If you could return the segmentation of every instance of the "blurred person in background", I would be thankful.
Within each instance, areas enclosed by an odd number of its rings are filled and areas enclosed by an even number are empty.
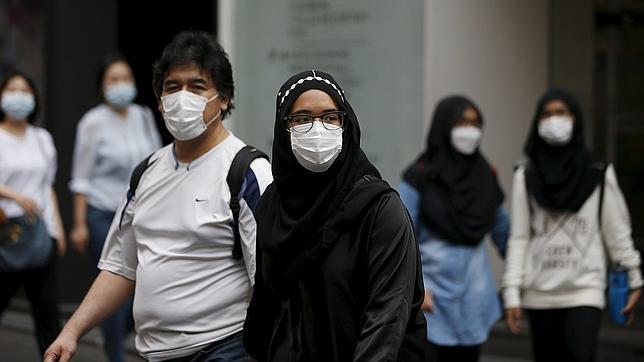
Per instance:
[[[514,173],[512,196],[512,226],[503,281],[507,325],[513,333],[518,333],[521,326],[522,310],[526,310],[530,325],[535,361],[594,361],[602,310],[605,304],[607,259],[620,265],[627,270],[630,292],[622,313],[632,320],[634,308],[641,294],[642,280],[640,269],[640,256],[633,246],[629,213],[612,165],[594,163],[584,141],[584,119],[577,100],[566,91],[553,89],[545,93],[538,102],[524,151],[528,161]]]
[[[483,118],[477,106],[470,100],[461,96],[451,96],[441,100],[434,113],[424,152],[406,170],[398,190],[411,216],[419,245],[423,267],[424,283],[426,291],[423,307],[427,321],[427,339],[432,344],[436,361],[478,361],[480,354],[480,348],[487,338],[491,327],[501,316],[501,307],[484,240],[486,235],[490,235],[501,256],[504,256],[509,232],[509,219],[502,205],[504,195],[498,182],[494,168],[487,161],[479,148],[482,136]]]
[[[53,140],[49,132],[32,124],[38,114],[39,100],[33,80],[26,74],[12,71],[0,84],[0,207],[7,216],[7,227],[19,227],[19,233],[13,238],[4,232],[0,241],[0,315],[6,309],[19,287],[23,287],[30,304],[39,348],[43,352],[60,331],[56,267],[55,260],[63,256],[66,249],[66,241],[53,184],[57,168],[57,154]],[[30,240],[23,240],[22,233]]]
[[[77,128],[70,186],[74,196],[73,207],[73,226],[70,237],[73,247],[82,254],[89,254],[93,265],[92,272],[95,277],[98,273],[97,267],[104,242],[116,211],[127,189],[130,176],[135,166],[143,159],[161,146],[160,136],[152,112],[148,107],[133,103],[137,95],[137,91],[131,67],[122,55],[109,55],[103,61],[98,71],[97,84],[102,102],[87,112],[80,121]],[[123,305],[111,316],[104,321],[101,326],[104,342],[104,349],[111,362],[123,362],[125,357],[123,342],[131,328],[132,306],[131,302]]]

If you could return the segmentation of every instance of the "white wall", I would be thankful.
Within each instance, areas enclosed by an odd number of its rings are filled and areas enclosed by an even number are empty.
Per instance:
[[[404,2],[393,2],[389,0],[274,0],[270,2],[260,2],[249,0],[220,0],[219,4],[220,16],[220,40],[231,56],[236,84],[236,108],[227,124],[240,138],[269,153],[271,149],[275,111],[275,96],[281,84],[294,74],[307,69],[318,69],[327,71],[339,82],[358,117],[362,133],[362,148],[384,177],[394,186],[399,182],[401,172],[420,150],[423,117],[422,113],[423,31],[423,0],[408,0]]]
[[[509,198],[514,163],[523,157],[522,148],[536,101],[548,85],[549,13],[547,0],[424,0],[423,16],[400,16],[404,9],[413,9],[413,1],[394,11],[389,1],[345,3],[333,0],[318,1],[328,10],[354,8],[368,15],[368,19],[379,19],[383,12],[389,13],[388,21],[367,21],[358,25],[349,25],[346,31],[335,34],[341,40],[362,40],[369,52],[355,50],[346,67],[349,73],[337,78],[364,80],[364,68],[384,67],[372,73],[377,75],[357,84],[343,84],[346,92],[350,94],[362,124],[364,139],[363,148],[393,185],[397,184],[401,172],[424,147],[424,141],[433,108],[443,96],[460,92],[473,99],[482,110],[485,120],[483,151],[498,170],[501,184]],[[242,138],[270,152],[274,92],[289,74],[282,64],[269,64],[264,47],[302,47],[296,42],[302,35],[287,32],[283,26],[295,20],[284,15],[290,3],[285,1],[262,5],[244,1],[220,0],[220,40],[232,56],[238,91],[238,108],[233,114],[232,126]],[[318,30],[322,36],[329,35],[329,27]],[[418,81],[422,82],[420,95],[414,93]],[[417,44],[424,48],[422,52],[411,51]],[[498,275],[501,267],[497,259],[495,269]],[[418,73],[414,64],[422,58]],[[391,83],[391,78],[401,80],[396,84]],[[416,30],[423,33],[417,40]],[[307,27],[308,32],[317,30]]]
[[[523,157],[522,149],[537,99],[545,90],[548,84],[549,14],[547,0],[426,0],[425,14],[424,95],[425,133],[428,128],[433,109],[439,100],[447,94],[461,93],[470,97],[481,109],[485,122],[484,126],[483,151],[492,164],[497,167],[501,183],[506,195],[506,206],[511,192],[511,182],[514,162]],[[502,263],[495,256],[493,266],[498,277],[502,269]]]
[[[451,93],[462,93],[472,98],[480,107],[485,119],[483,150],[492,163],[498,168],[504,189],[509,194],[514,161],[522,157],[522,148],[537,99],[547,86],[548,78],[548,9],[546,1],[538,0],[427,0],[425,12],[425,98],[424,111],[427,127],[434,107],[441,98]]]

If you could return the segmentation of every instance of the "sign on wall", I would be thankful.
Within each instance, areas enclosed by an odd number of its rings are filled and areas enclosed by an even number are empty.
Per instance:
[[[399,2],[380,0],[293,0],[253,1],[234,1],[233,41],[234,51],[234,74],[236,82],[236,109],[233,114],[235,133],[244,140],[270,153],[272,142],[275,113],[275,96],[281,84],[293,74],[306,69],[320,69],[333,75],[343,88],[358,117],[362,131],[362,148],[390,182],[397,183],[402,170],[420,150],[417,145],[422,144],[422,108],[423,0]]]

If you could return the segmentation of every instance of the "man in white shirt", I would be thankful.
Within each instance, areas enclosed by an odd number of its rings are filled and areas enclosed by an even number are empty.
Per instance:
[[[232,254],[234,237],[232,212],[229,206],[231,194],[226,178],[234,157],[245,145],[222,126],[222,119],[231,112],[234,89],[231,67],[225,52],[212,36],[203,32],[181,32],[167,45],[154,68],[154,85],[167,128],[174,136],[175,142],[154,153],[135,190],[130,190],[131,199],[125,199],[110,229],[99,264],[101,271],[82,303],[44,356],[45,361],[68,361],[75,352],[79,338],[103,319],[134,293],[134,316],[136,324],[136,348],[143,356],[152,361],[170,360],[201,361],[209,358],[230,361],[246,360],[241,334],[255,273],[255,222],[252,210],[257,203],[260,195],[272,180],[270,164],[260,157],[251,163],[239,194],[240,203],[239,224],[242,258],[237,260]]]

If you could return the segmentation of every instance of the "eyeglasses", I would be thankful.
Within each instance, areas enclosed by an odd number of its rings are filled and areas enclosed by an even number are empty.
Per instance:
[[[287,123],[287,128],[288,132],[305,133],[309,132],[312,128],[315,120],[320,120],[325,128],[328,130],[337,130],[342,128],[344,119],[346,112],[342,111],[332,111],[320,115],[298,114],[289,115],[284,118]]]

